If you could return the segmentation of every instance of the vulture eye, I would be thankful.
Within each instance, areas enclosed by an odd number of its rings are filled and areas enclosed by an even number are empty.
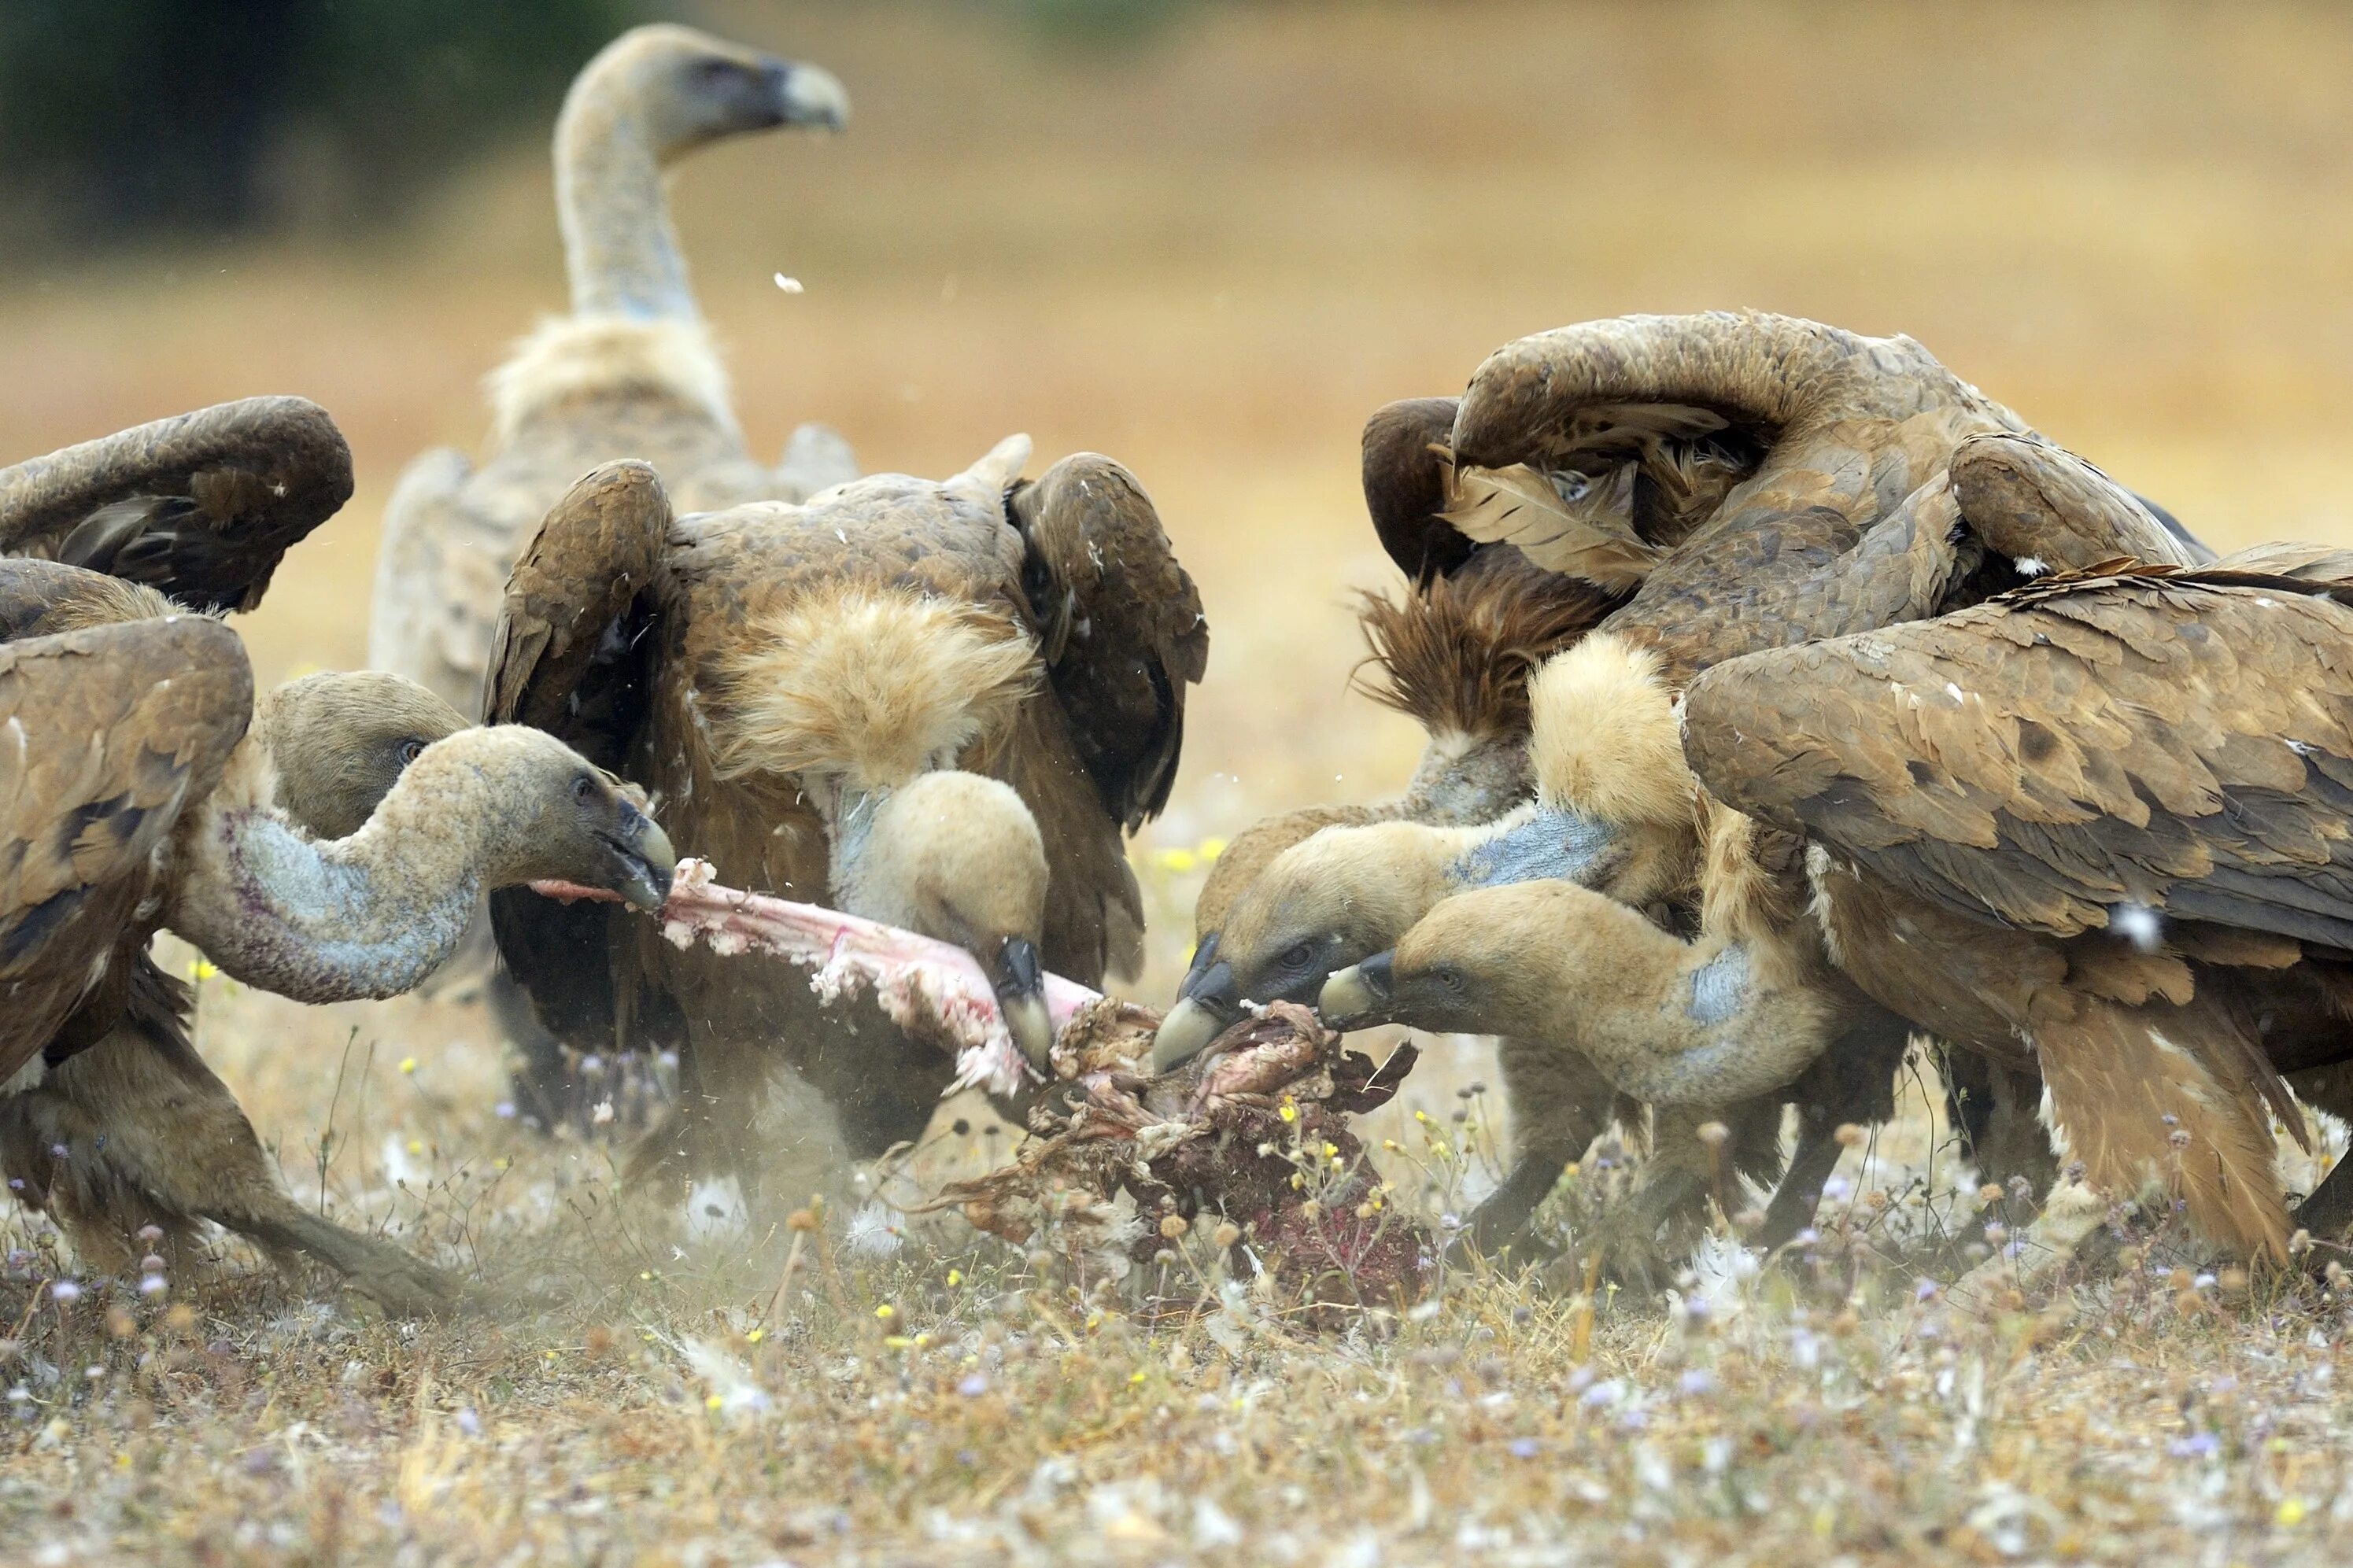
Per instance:
[[[576,776],[572,786],[572,795],[575,802],[584,805],[587,804],[595,795],[596,785],[593,778],[585,773]]]
[[[1309,962],[1311,955],[1311,949],[1308,943],[1302,942],[1288,948],[1278,957],[1278,964],[1287,970],[1303,969]]]
[[[425,748],[426,743],[421,738],[410,737],[401,742],[397,752],[398,760],[403,767],[414,762]]]
[[[1447,991],[1459,994],[1467,989],[1467,982],[1462,971],[1450,965],[1440,967],[1434,972],[1434,977]]]

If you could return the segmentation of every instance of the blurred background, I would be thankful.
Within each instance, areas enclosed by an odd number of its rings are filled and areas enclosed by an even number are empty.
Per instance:
[[[1616,312],[1754,305],[1921,339],[1961,374],[2176,511],[2215,543],[2348,535],[2339,427],[2353,385],[2353,14],[2331,6],[1197,3],[1176,0],[988,0],[654,6],[626,0],[486,6],[458,0],[15,0],[0,10],[1,454],[18,456],[246,393],[301,392],[332,410],[357,452],[361,489],[349,511],[294,553],[248,632],[265,676],[359,660],[378,512],[398,468],[425,446],[481,439],[480,375],[565,293],[544,142],[565,81],[614,30],[659,11],[832,68],[855,101],[847,136],[740,139],[688,159],[674,181],[676,217],[755,446],[773,451],[802,418],[842,429],[869,468],[943,474],[1017,427],[1035,435],[1041,461],[1082,447],[1115,454],[1145,479],[1210,608],[1214,659],[1195,707],[1176,805],[1142,852],[1173,871],[1165,927],[1182,926],[1189,854],[1267,808],[1393,791],[1415,750],[1411,730],[1346,691],[1358,653],[1345,589],[1391,581],[1357,500],[1357,426],[1384,399],[1457,388],[1488,349],[1528,331]],[[1164,928],[1155,963],[1182,954],[1183,931]]]

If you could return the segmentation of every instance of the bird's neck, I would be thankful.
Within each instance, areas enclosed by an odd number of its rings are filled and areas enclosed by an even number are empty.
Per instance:
[[[554,148],[556,194],[575,315],[699,321],[699,312],[666,204],[660,150],[652,143],[628,96],[584,84],[566,102],[557,123]]]
[[[1517,742],[1451,735],[1434,740],[1427,746],[1404,795],[1395,808],[1396,814],[1411,820],[1451,826],[1489,822],[1502,816],[1528,795],[1531,780],[1525,748]]]
[[[411,765],[361,831],[336,841],[311,840],[266,800],[223,790],[197,813],[180,841],[176,893],[164,921],[236,979],[309,1004],[396,995],[417,985],[458,949],[483,887],[502,881],[510,868],[498,847],[527,838],[526,806],[520,791],[498,788],[495,773],[461,742],[444,742]]]
[[[1458,851],[1446,864],[1449,891],[1541,880],[1567,880],[1588,887],[1598,884],[1624,855],[1619,834],[1604,820],[1575,811],[1530,805],[1482,829],[1457,830]]]
[[[825,792],[818,803],[828,833],[828,894],[834,907],[845,912],[891,924],[912,925],[912,921],[870,873],[876,861],[871,850],[877,824],[893,794],[887,786],[858,791],[839,784],[818,786]]]

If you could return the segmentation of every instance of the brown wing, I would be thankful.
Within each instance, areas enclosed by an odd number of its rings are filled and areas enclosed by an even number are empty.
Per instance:
[[[1377,410],[1364,427],[1361,442],[1362,490],[1369,517],[1385,551],[1418,588],[1448,574],[1472,557],[1477,544],[1446,520],[1452,467],[1450,450],[1459,398],[1401,399]]]
[[[214,787],[251,713],[253,680],[237,635],[206,617],[185,616],[71,632],[0,646],[0,1082],[46,1047],[73,1010],[104,981],[110,963],[125,964],[141,951],[146,931],[132,929],[134,912],[157,876],[157,857],[185,806]]]
[[[1536,563],[1640,588],[1607,625],[1657,646],[1677,675],[1725,658],[1822,634],[1821,621],[1853,613],[1837,601],[1859,588],[1841,579],[1863,538],[1946,470],[1957,443],[1973,433],[2023,428],[1908,339],[1872,339],[1777,315],[1715,313],[1683,317],[1632,317],[1563,329],[1506,345],[1480,368],[1462,401],[1452,437],[1460,484],[1486,474],[1498,501],[1484,510],[1498,525],[1471,531],[1518,542]],[[1563,524],[1560,515],[1591,511],[1596,452],[1662,487],[1660,503],[1607,529]],[[1916,563],[1899,543],[1883,565],[1909,576]]]
[[[1725,804],[1814,840],[1913,893],[1974,918],[2064,936],[2107,926],[2116,907],[2132,903],[2175,917],[2353,949],[2353,612],[2306,583],[2226,571],[2152,569],[2047,582],[1949,616],[1729,661],[1693,684],[1685,699],[1685,749],[1702,782]]]
[[[557,735],[602,767],[620,773],[649,717],[659,595],[667,585],[663,557],[672,513],[659,479],[649,464],[626,460],[605,465],[582,477],[548,514],[516,562],[496,626],[485,689],[485,722],[522,722]],[[561,905],[520,888],[491,894],[492,931],[505,964],[533,998],[543,1024],[566,1042],[585,1049],[612,1043],[617,1015],[613,974],[614,911],[601,903]]]
[[[1013,487],[1006,505],[1026,544],[1021,584],[1039,629],[1050,683],[1069,721],[1071,739],[1110,817],[1132,833],[1164,808],[1178,766],[1187,688],[1203,679],[1208,654],[1208,630],[1196,586],[1177,561],[1149,499],[1127,469],[1105,457],[1080,453],[1056,463],[1038,482]]]
[[[2157,564],[2194,565],[2196,558],[2138,497],[2074,455],[2031,434],[1987,433],[1963,439],[1953,455],[1950,470],[1953,491],[1963,521],[1989,549],[2020,564],[2028,575],[2081,571],[2124,557]]]
[[[352,458],[344,439],[322,408],[297,396],[244,399],[147,424],[0,470],[0,549],[40,553],[155,587],[183,605],[207,611],[251,609],[259,602],[284,552],[339,510],[353,493]]]

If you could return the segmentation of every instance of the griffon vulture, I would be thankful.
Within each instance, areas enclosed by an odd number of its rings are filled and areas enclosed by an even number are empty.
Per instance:
[[[493,417],[487,459],[478,468],[455,449],[430,450],[408,465],[386,507],[374,594],[369,663],[418,679],[468,715],[481,712],[482,681],[505,581],[525,541],[574,480],[596,464],[627,457],[654,462],[681,504],[702,510],[756,499],[797,500],[856,474],[856,464],[841,437],[818,425],[797,429],[777,469],[752,458],[733,414],[726,374],[698,308],[665,206],[664,173],[678,158],[712,141],[784,125],[841,129],[849,110],[842,86],[821,67],[776,58],[678,25],[651,25],[625,33],[582,69],[567,96],[554,135],[555,188],[572,294],[572,312],[543,324],[489,378]],[[486,996],[525,1058],[517,1098],[551,1113],[581,1098],[568,1066],[502,975],[490,975]]]
[[[1808,866],[1831,952],[1862,989],[1923,1026],[1987,1054],[2032,1059],[2049,1086],[2053,1114],[2095,1185],[2121,1195],[2154,1175],[2176,1186],[2202,1233],[2249,1256],[2284,1257],[2291,1224],[2274,1164],[2273,1111],[2301,1137],[2302,1121],[2279,1075],[2343,1058],[2353,937],[2353,731],[2348,725],[2353,619],[2343,578],[2292,575],[2264,567],[2327,566],[2327,552],[2270,550],[2199,568],[2126,564],[2047,580],[1942,618],[1726,662],[1694,682],[1684,700],[1690,763],[1716,797],[1810,843]]]
[[[411,682],[381,673],[307,677],[256,700],[237,635],[144,586],[53,562],[0,561],[0,727],[16,743],[0,751],[12,873],[0,896],[0,1163],[20,1199],[52,1211],[93,1261],[128,1265],[132,1233],[153,1222],[177,1237],[210,1219],[278,1251],[306,1251],[399,1310],[448,1301],[450,1283],[403,1252],[313,1216],[289,1199],[240,1110],[188,1043],[189,993],[147,956],[152,931],[173,928],[237,979],[310,1002],[394,994],[416,983],[453,948],[481,887],[548,876],[579,878],[658,905],[673,859],[659,830],[603,777],[552,738],[525,730],[462,730],[453,710]],[[224,596],[250,603],[259,584]]]
[[[944,483],[882,474],[833,489],[802,504],[765,503],[674,520],[659,482],[645,464],[616,463],[586,477],[551,514],[518,565],[502,616],[491,685],[491,715],[547,728],[647,788],[667,819],[733,884],[879,919],[969,948],[990,972],[1015,1037],[1035,1062],[1048,1047],[1040,965],[1088,984],[1139,962],[1143,911],[1121,839],[1163,807],[1178,762],[1187,688],[1203,675],[1208,637],[1198,598],[1142,489],[1123,468],[1093,454],[1063,458],[1034,483],[1018,478],[1029,444],[1017,436]],[[955,1073],[949,1052],[907,1036],[863,1002],[824,1006],[797,973],[747,971],[708,951],[681,952],[604,908],[499,894],[491,910],[504,960],[557,1037],[584,1050],[675,1040],[683,1054],[679,1126],[648,1143],[649,1157],[759,1180],[748,1138],[774,1068],[788,1065],[831,1106],[850,1154],[866,1159],[918,1132]]]

